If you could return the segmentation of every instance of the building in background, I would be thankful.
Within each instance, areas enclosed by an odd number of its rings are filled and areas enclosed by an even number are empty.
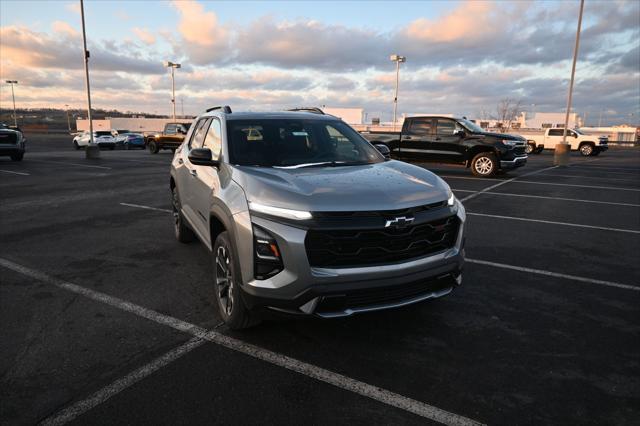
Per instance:
[[[546,113],[538,112],[532,113],[522,112],[516,121],[520,128],[540,129],[553,128],[564,128],[565,112],[558,112]],[[568,128],[580,128],[582,125],[582,118],[576,113],[569,113],[569,119]]]
[[[340,108],[326,107],[322,108],[323,112],[337,117],[349,124],[363,124],[364,120],[364,108],[358,108],[352,107]]]

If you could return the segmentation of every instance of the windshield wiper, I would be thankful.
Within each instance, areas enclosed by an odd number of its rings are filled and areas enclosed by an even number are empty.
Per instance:
[[[322,166],[329,166],[333,167],[345,164],[347,162],[339,161],[324,161],[326,162],[306,163],[289,166],[274,166],[274,168],[287,169],[294,169],[311,167]]]

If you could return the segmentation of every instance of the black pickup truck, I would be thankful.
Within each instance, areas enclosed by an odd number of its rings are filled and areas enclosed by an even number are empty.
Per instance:
[[[504,171],[525,165],[528,157],[526,153],[526,140],[520,136],[498,133],[490,133],[465,118],[457,118],[437,116],[417,116],[405,118],[401,132],[360,132],[363,136],[373,144],[383,144],[388,147],[393,158],[413,163],[430,162],[460,164],[470,168],[474,175],[487,177],[495,175],[500,170]]]

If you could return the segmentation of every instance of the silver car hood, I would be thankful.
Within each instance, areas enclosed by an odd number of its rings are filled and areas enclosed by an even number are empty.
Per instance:
[[[328,167],[317,167],[294,169],[282,169],[240,166],[233,166],[232,177],[244,190],[248,201],[276,207],[309,211],[352,211],[395,210],[443,201],[447,199],[449,187],[443,180],[431,172],[420,167],[397,161],[388,161],[369,165]]]

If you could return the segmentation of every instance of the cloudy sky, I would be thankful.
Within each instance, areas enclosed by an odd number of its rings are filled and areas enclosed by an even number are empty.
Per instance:
[[[579,6],[578,0],[533,2],[525,1],[387,1],[325,2],[266,1],[85,1],[85,7],[94,107],[170,114],[170,76],[161,61],[168,59],[183,65],[176,75],[178,113],[195,114],[212,105],[228,104],[237,109],[259,110],[314,105],[363,107],[370,117],[391,118],[395,68],[388,55],[396,52],[408,58],[402,66],[399,101],[399,113],[452,113],[477,117],[484,111],[495,112],[497,101],[506,97],[521,100],[525,111],[555,112],[564,110]],[[1,0],[0,5],[0,79],[19,79],[16,94],[20,106],[82,107],[85,102],[79,1]],[[575,111],[587,115],[587,124],[607,123],[640,122],[640,1],[586,0],[574,98]],[[10,89],[3,83],[0,99],[2,108],[10,107]]]

